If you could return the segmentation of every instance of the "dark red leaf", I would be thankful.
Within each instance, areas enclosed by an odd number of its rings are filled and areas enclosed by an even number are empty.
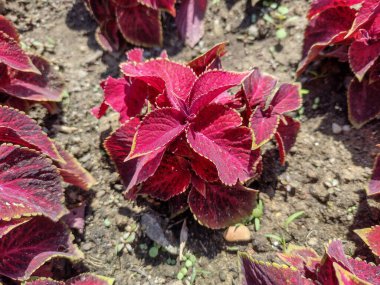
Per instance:
[[[95,37],[99,45],[104,49],[111,52],[114,52],[120,49],[121,43],[121,34],[118,27],[116,19],[108,19],[102,22],[101,22],[95,33]]]
[[[190,192],[188,200],[190,208],[195,217],[201,224],[213,229],[217,229],[224,228],[242,221],[245,218],[251,214],[256,202],[257,194],[256,190],[246,188],[238,184],[235,186],[225,186],[221,184],[206,184],[206,188],[205,195],[201,194],[200,191],[193,188]]]
[[[55,145],[60,155],[64,160],[64,162],[57,162],[56,165],[62,177],[65,182],[71,184],[80,188],[84,190],[89,190],[97,182],[92,175],[80,165],[80,163],[69,153],[60,147],[56,143]]]
[[[144,54],[143,56],[144,50],[140,48],[135,48],[126,52],[127,60],[130,61],[136,62],[138,63],[142,63],[144,60]]]
[[[287,112],[293,111],[301,107],[302,103],[302,98],[299,91],[300,90],[300,86],[296,84],[291,84],[284,83],[280,87],[274,96],[270,104],[272,107],[273,105],[272,113],[277,114],[283,114]]]
[[[249,125],[253,132],[254,136],[253,148],[257,148],[261,146],[270,140],[275,134],[280,121],[280,116],[275,114],[268,114],[264,111],[262,111],[260,107],[257,107],[255,111],[253,111],[252,115],[249,122]]]
[[[176,14],[175,5],[176,0],[138,0],[139,2],[140,3],[156,10],[162,9],[167,11],[173,16],[177,15]]]
[[[219,177],[223,183],[230,185],[234,185],[238,180],[243,182],[250,178],[253,173],[254,156],[251,150],[252,142],[252,132],[247,128],[241,126],[242,120],[239,114],[232,109],[229,109],[221,105],[210,105],[202,110],[190,125],[187,134],[187,138],[190,145],[198,154],[205,157],[214,163],[218,171]]]
[[[28,72],[39,73],[38,69],[34,66],[31,60],[26,53],[22,50],[17,41],[17,39],[14,39],[4,31],[0,31],[0,62],[1,62],[14,69],[19,70],[24,72]]]
[[[310,285],[314,285],[319,284],[314,282],[303,277],[300,272],[295,269],[294,267],[290,267],[273,263],[259,261],[254,259],[246,253],[239,253],[242,263],[242,269],[244,277],[243,280],[243,285]]]
[[[278,81],[273,77],[269,75],[264,75],[256,68],[251,73],[244,81],[243,86],[244,90],[244,94],[247,100],[247,104],[252,108],[258,105],[265,105],[269,96],[271,95]]]
[[[220,58],[226,54],[226,42],[223,42],[216,45],[209,50],[205,53],[199,56],[187,63],[187,64],[195,73],[198,76],[208,69],[208,67],[214,62],[220,60]]]
[[[380,81],[377,81],[372,84],[368,82],[368,79],[365,79],[360,83],[356,77],[351,82],[348,91],[347,95],[349,118],[350,122],[357,128],[359,128],[371,120],[377,117],[380,113],[380,98],[378,95],[380,91]]]
[[[362,5],[355,18],[349,31],[346,36],[346,37],[350,37],[352,35],[361,27],[369,21],[373,15],[374,15],[380,11],[380,2],[377,0],[364,0]]]
[[[204,33],[204,25],[203,21],[207,7],[207,0],[185,0],[181,2],[181,5],[178,12],[176,17],[176,21],[177,29],[181,37],[190,47],[194,47],[199,41],[202,37]]]
[[[31,60],[41,74],[19,71],[14,70],[10,72],[10,82],[0,86],[0,90],[3,92],[21,99],[42,102],[51,101],[56,102],[61,101],[64,90],[64,84],[62,79],[50,64],[50,63],[41,57],[35,56],[30,56]]]
[[[179,111],[173,108],[166,108],[153,111],[146,116],[139,126],[136,132],[128,159],[134,158],[162,149],[167,145],[174,140],[185,130],[186,124],[184,115]]]
[[[0,274],[16,280],[26,280],[40,267],[47,261],[57,257],[73,259],[78,259],[84,256],[72,242],[73,238],[68,231],[65,225],[61,223],[55,223],[44,217],[34,217],[31,221],[19,226],[0,239],[0,260],[3,260],[0,264]]]
[[[285,115],[281,121],[280,119],[280,123],[275,134],[275,136],[279,150],[281,164],[284,165],[285,163],[285,158],[287,154],[293,145],[295,144],[296,138],[301,126],[300,122],[290,117],[286,116]]]
[[[354,72],[359,81],[361,81],[366,73],[374,64],[380,55],[380,42],[376,42],[372,44],[368,44],[360,41],[356,41],[351,44],[349,51],[349,60],[352,71]]]
[[[19,35],[16,28],[11,21],[6,18],[5,16],[1,15],[0,16],[0,31],[4,32],[6,34],[11,38],[17,42],[19,42]]]
[[[114,283],[114,279],[98,275],[97,275],[86,273],[67,280],[65,284],[68,285],[113,285]]]
[[[375,255],[380,256],[380,226],[374,226],[374,227],[357,230],[355,230],[355,233],[359,235],[362,240],[369,246]],[[380,269],[379,267],[379,271],[380,273]]]
[[[313,0],[312,4],[307,16],[310,19],[314,16],[328,9],[333,8],[340,6],[350,7],[351,6],[362,3],[365,0]]]
[[[376,283],[369,283],[359,278],[353,274],[349,271],[346,270],[338,264],[334,263],[334,267],[337,278],[339,285],[371,285]]]
[[[167,201],[169,199],[186,191],[186,190],[190,183],[191,175],[188,162],[183,158],[175,156],[169,155],[165,155],[162,160],[157,170],[153,175],[142,184],[140,189],[137,194],[146,194],[161,200]]]
[[[106,139],[104,146],[107,152],[114,162],[124,185],[127,191],[131,190],[136,185],[146,180],[155,173],[161,161],[164,151],[162,150],[156,151],[144,156],[126,161],[125,160],[129,153],[132,145],[134,135],[138,126],[140,123],[139,119],[135,118],[128,121]]]
[[[303,50],[303,59],[299,65],[297,72],[298,76],[305,70],[308,64],[317,58],[321,51],[323,51],[325,47],[343,40],[351,26],[355,16],[355,10],[348,7],[338,7],[334,9],[329,9],[321,13],[316,17],[311,20],[305,32],[305,38]],[[339,18],[339,21],[335,20]]]
[[[153,87],[161,94],[166,91],[167,96],[173,107],[179,109],[184,108],[184,103],[187,99],[196,80],[196,76],[190,68],[186,66],[164,59],[157,59],[138,64],[129,62],[121,64],[121,69],[125,76],[140,79]]]
[[[25,218],[11,219],[10,221],[0,220],[0,238],[5,235],[12,230],[17,227],[31,220],[33,218],[29,217],[23,217]]]
[[[53,143],[42,130],[35,121],[30,118],[24,114],[11,108],[4,106],[0,106],[0,142],[12,143],[24,146],[38,150],[49,156],[53,159],[57,161],[63,161],[63,158],[59,155],[58,151]]]
[[[190,95],[187,102],[190,107],[190,113],[197,114],[201,109],[205,107],[211,102],[219,95],[235,86],[240,85],[248,73],[234,73],[226,71],[213,70],[203,73],[195,82]]]
[[[125,39],[129,42],[133,44],[138,45],[149,47],[154,46],[161,46],[163,41],[161,21],[160,18],[160,11],[153,9],[143,5],[139,5],[131,7],[126,8],[120,7],[116,7],[116,14],[117,22],[120,31]]]
[[[375,265],[372,263],[368,263],[359,259],[357,259],[349,258],[349,260],[350,264],[353,269],[353,273],[358,277],[368,282],[370,282],[370,284],[380,284],[380,267]]]
[[[56,221],[67,212],[67,211],[62,203],[64,198],[63,193],[64,191],[61,184],[61,178],[56,168],[52,165],[52,161],[42,156],[36,151],[11,145],[2,144],[0,148],[0,219],[7,220],[24,216],[39,215],[44,215]]]

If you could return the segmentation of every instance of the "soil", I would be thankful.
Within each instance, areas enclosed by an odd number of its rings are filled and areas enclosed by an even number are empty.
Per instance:
[[[375,146],[380,140],[378,131],[380,122],[374,121],[358,130],[350,128],[347,116],[345,97],[345,66],[331,64],[324,71],[316,66],[316,72],[301,78],[304,88],[310,90],[310,94],[304,96],[303,112],[296,114],[302,122],[302,128],[285,166],[280,166],[276,149],[269,145],[265,155],[264,174],[252,186],[262,192],[260,196],[266,207],[258,233],[250,226],[254,239],[251,243],[227,244],[222,237],[223,231],[211,231],[197,224],[188,213],[173,220],[162,214],[158,215],[167,226],[167,231],[178,240],[182,219],[187,218],[189,233],[187,247],[197,258],[198,274],[194,284],[240,284],[240,272],[236,250],[254,249],[259,259],[277,261],[275,253],[281,251],[281,246],[268,240],[264,234],[282,234],[288,243],[311,246],[322,255],[325,243],[337,237],[343,241],[348,255],[371,255],[352,230],[377,224],[380,216],[375,201],[366,198],[365,190],[376,150]],[[44,126],[46,131],[77,158],[94,176],[99,183],[86,193],[72,187],[67,187],[67,198],[70,208],[84,201],[88,204],[86,211],[86,227],[83,234],[76,233],[76,240],[86,257],[82,263],[72,265],[64,262],[56,274],[61,279],[85,271],[89,271],[116,278],[116,284],[183,284],[175,278],[182,265],[168,265],[168,259],[176,257],[160,250],[156,258],[150,257],[144,245],[149,248],[154,244],[143,232],[140,226],[136,232],[136,238],[132,244],[121,249],[121,239],[134,223],[140,224],[141,215],[146,212],[154,213],[148,203],[133,203],[124,200],[120,181],[102,146],[102,141],[117,125],[117,115],[110,113],[98,122],[88,111],[103,99],[98,83],[109,75],[118,76],[118,66],[125,58],[122,52],[110,54],[102,51],[94,39],[96,25],[80,0],[13,0],[6,3],[3,13],[16,23],[26,47],[32,51],[48,58],[64,77],[69,95],[63,100],[61,112],[57,115],[48,115],[44,109],[37,107],[30,114]],[[217,1],[210,1],[205,25],[206,33],[201,42],[193,49],[183,46],[176,35],[173,20],[167,14],[164,18],[165,40],[164,48],[173,59],[184,62],[222,41],[229,41],[229,52],[224,61],[224,68],[234,70],[246,70],[255,66],[266,72],[276,75],[283,82],[295,81],[295,71],[301,56],[303,33],[306,23],[305,15],[308,7],[307,0],[288,0],[280,2],[290,10],[284,21],[274,20],[287,29],[288,35],[283,41],[276,38],[276,26],[264,19],[266,9],[261,1]],[[288,216],[298,211],[305,211],[304,215],[290,224],[287,231],[282,227]],[[162,49],[155,48],[146,51],[146,57],[157,56]],[[333,132],[333,123],[345,128],[340,133]]]

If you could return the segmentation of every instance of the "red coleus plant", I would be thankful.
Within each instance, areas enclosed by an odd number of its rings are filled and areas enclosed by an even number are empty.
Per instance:
[[[126,189],[126,197],[132,199],[139,195],[145,194],[166,201],[183,195],[195,217],[201,223],[211,228],[222,228],[240,221],[252,212],[256,198],[256,191],[244,187],[243,183],[260,175],[262,167],[260,146],[274,136],[278,139],[282,162],[286,152],[294,142],[299,126],[298,122],[283,114],[300,107],[301,102],[297,85],[284,84],[273,94],[276,83],[274,78],[262,74],[256,69],[250,72],[232,72],[221,69],[220,57],[225,54],[225,44],[219,44],[203,55],[183,65],[167,59],[165,52],[161,58],[143,61],[142,50],[134,50],[128,53],[128,61],[120,65],[124,77],[116,79],[110,77],[102,83],[105,96],[104,102],[92,111],[99,118],[104,114],[109,106],[119,113],[122,126],[105,141],[104,146],[116,165]],[[239,89],[234,93],[226,92],[234,87]]]
[[[58,146],[43,133],[41,129],[34,121],[24,114],[9,107],[0,106],[0,168],[0,276],[5,276],[17,280],[26,280],[39,268],[46,262],[56,257],[75,259],[81,258],[82,254],[72,242],[73,238],[67,229],[67,227],[60,219],[69,212],[64,205],[64,191],[61,184],[62,180],[87,190],[94,182],[92,176],[80,166],[78,162],[69,154]]]
[[[207,0],[185,0],[180,3],[179,11],[176,11],[175,6],[176,0],[130,0],[126,1],[116,0],[85,0],[86,4],[91,13],[99,25],[96,35],[98,43],[105,49],[111,51],[119,50],[122,45],[124,40],[132,44],[136,45],[149,47],[154,46],[161,46],[163,41],[163,34],[161,20],[161,13],[164,11],[169,12],[176,20],[177,27],[180,35],[187,44],[193,47],[200,40],[203,35],[203,20],[206,10],[207,4]]]
[[[310,63],[321,57],[334,57],[344,62],[348,62],[355,76],[350,83],[347,94],[350,121],[355,127],[359,127],[380,115],[380,102],[378,95],[380,88],[380,78],[379,74],[380,66],[380,2],[375,0],[347,0],[343,1],[331,0],[314,0],[308,15],[310,21],[305,33],[305,38],[303,52],[303,58],[298,70],[298,75],[300,75]]]
[[[16,29],[11,22],[0,14],[0,104],[11,106],[21,110],[28,110],[31,105],[38,102],[48,108],[52,113],[56,108],[56,102],[60,101],[62,97],[64,84],[59,76],[48,62],[42,57],[27,54],[20,48],[19,36]]]
[[[255,260],[250,254],[245,253],[241,253],[242,268],[244,276],[243,284],[252,285],[321,285],[369,285],[380,284],[380,267],[358,259],[354,259],[345,255],[341,241],[335,240],[327,245],[325,253],[322,258],[313,250],[309,248],[290,245],[285,253],[278,254],[279,258],[288,265],[283,265]]]

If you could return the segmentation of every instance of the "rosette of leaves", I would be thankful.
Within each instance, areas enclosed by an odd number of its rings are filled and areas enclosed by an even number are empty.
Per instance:
[[[261,74],[257,69],[245,72],[232,72],[221,69],[220,59],[225,53],[225,43],[217,45],[199,57],[185,64],[177,63],[168,59],[165,51],[160,58],[143,61],[143,50],[135,49],[128,53],[128,61],[120,65],[124,76],[120,78],[109,77],[101,85],[104,91],[104,102],[92,111],[99,119],[110,107],[120,114],[121,127],[108,137],[103,145],[115,164],[126,189],[126,198],[135,199],[137,195],[148,195],[157,199],[170,202],[178,208],[189,208],[200,223],[214,229],[225,227],[238,222],[250,215],[255,205],[257,192],[244,186],[245,183],[259,176],[262,170],[261,146],[273,137],[278,140],[282,163],[286,153],[294,142],[300,124],[284,113],[300,108],[301,102],[298,85],[283,84],[275,91],[276,81],[273,77]]]
[[[86,6],[97,22],[99,26],[96,33],[96,38],[98,42],[105,50],[112,51],[119,50],[123,45],[125,41],[132,44],[146,47],[161,46],[163,42],[163,35],[161,19],[161,14],[166,11],[175,18],[178,31],[180,36],[189,46],[193,47],[202,37],[204,32],[203,25],[203,20],[207,6],[207,0],[185,0],[180,2],[178,12],[175,7],[176,0],[128,0],[124,1],[120,0],[85,0]]]
[[[366,262],[359,259],[354,259],[345,255],[343,248],[342,242],[338,240],[332,240],[326,247],[323,257],[321,257],[313,250],[309,248],[290,245],[285,253],[279,253],[278,257],[287,264],[280,264],[265,262],[254,259],[253,255],[246,253],[240,253],[242,269],[244,277],[243,284],[250,285],[283,285],[287,284],[292,285],[317,285],[321,284],[326,285],[363,285],[380,284],[380,267]]]
[[[68,153],[51,140],[47,136],[33,120],[21,112],[6,106],[0,106],[0,262],[0,275],[14,280],[25,281],[38,269],[51,259],[60,257],[76,260],[84,256],[73,243],[73,238],[62,218],[70,213],[64,204],[64,191],[62,183],[64,181],[86,190],[95,182],[91,175]]]
[[[379,59],[380,53],[380,2],[371,0],[347,0],[343,1],[331,0],[314,0],[311,5],[308,15],[309,23],[305,33],[303,52],[303,59],[298,68],[298,75],[304,72],[307,66],[312,62],[323,57],[331,57],[343,62],[348,62],[354,76],[348,88],[347,97],[349,116],[350,122],[356,127],[360,127],[371,120],[377,117],[380,113],[380,101],[378,95],[380,88],[380,63]]]
[[[47,60],[39,56],[29,55],[23,51],[20,45],[19,35],[16,29],[12,23],[0,14],[0,105],[6,105],[14,107],[20,110],[27,111],[33,104],[38,102],[47,108],[50,112],[54,112],[57,107],[55,103],[61,101],[64,90],[64,86],[63,81],[60,77],[54,70]]]

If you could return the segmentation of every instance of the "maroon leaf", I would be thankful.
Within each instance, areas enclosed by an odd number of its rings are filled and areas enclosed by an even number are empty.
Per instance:
[[[161,21],[160,18],[160,11],[147,7],[143,5],[139,5],[131,7],[126,8],[120,7],[116,7],[116,13],[117,23],[120,31],[125,39],[129,42],[135,45],[139,45],[148,47],[155,46],[161,46],[163,41]]]
[[[0,220],[0,238],[5,235],[12,230],[17,227],[31,220],[33,218],[27,217],[23,217],[25,218],[11,219],[10,221]]]
[[[130,154],[129,153],[128,159],[136,158],[136,157],[151,153],[151,152],[162,149],[169,143],[178,137],[184,130],[186,126],[184,115],[179,111],[173,108],[166,108],[164,109],[160,109],[153,111],[146,116],[138,128],[134,138]]]
[[[370,282],[370,284],[380,284],[380,267],[375,265],[372,263],[368,263],[359,259],[357,259],[349,258],[350,265],[351,265],[353,269],[353,273],[358,277],[368,282]]]
[[[0,219],[7,220],[24,216],[39,215],[44,215],[56,221],[67,212],[62,203],[64,198],[63,193],[64,191],[61,185],[61,178],[57,170],[52,164],[52,162],[35,151],[11,145],[2,144],[0,148]]]
[[[278,125],[280,121],[280,116],[275,114],[274,115],[268,114],[264,111],[263,111],[258,107],[252,114],[249,123],[250,128],[253,130],[254,137],[253,148],[258,148],[268,141],[273,137],[276,132]]]
[[[0,274],[16,280],[26,280],[40,267],[46,262],[54,258],[59,257],[73,259],[83,258],[83,254],[72,244],[73,238],[62,223],[55,223],[44,217],[35,217],[29,222],[19,226],[0,239],[0,260],[3,260],[0,264]]]
[[[240,185],[232,186],[225,186],[221,184],[206,184],[206,188],[205,195],[202,194],[197,190],[193,188],[190,192],[188,202],[191,210],[195,217],[201,224],[213,229],[224,228],[242,221],[245,218],[250,215],[255,205],[258,191],[246,188]]]
[[[296,84],[288,84],[286,83],[281,85],[279,89],[274,96],[270,104],[272,107],[273,105],[272,113],[277,114],[283,114],[297,109],[301,107],[302,103],[302,98],[299,91],[300,87]]]
[[[148,179],[142,184],[141,188],[138,192],[138,194],[147,194],[158,199],[166,201],[169,199],[186,191],[191,179],[191,174],[189,170],[189,166],[187,161],[183,158],[174,156],[165,155],[160,164],[155,174]]]
[[[207,7],[207,0],[185,0],[181,2],[181,5],[178,12],[176,18],[176,23],[178,31],[181,37],[190,47],[194,47],[199,41],[202,37],[204,33],[204,25],[203,21]]]
[[[374,226],[374,227],[357,230],[355,230],[355,233],[359,235],[362,240],[370,247],[374,254],[375,254],[380,257],[380,226]],[[380,269],[379,267],[379,271],[380,273]]]
[[[63,95],[64,87],[63,81],[57,73],[49,63],[49,62],[42,58],[37,56],[31,56],[31,60],[41,74],[38,74],[14,70],[10,72],[10,79],[9,83],[0,86],[0,90],[3,92],[21,99],[36,101],[52,101],[56,102],[61,101]]]
[[[190,125],[187,134],[187,138],[190,145],[198,154],[205,157],[214,163],[218,171],[219,176],[222,182],[228,185],[234,185],[239,180],[242,182],[250,178],[253,173],[254,158],[251,150],[252,142],[252,132],[247,128],[241,126],[242,120],[240,116],[236,111],[227,108],[221,105],[210,105],[202,110]]]
[[[246,253],[239,253],[242,263],[242,269],[244,277],[243,282],[244,285],[258,284],[263,285],[310,285],[319,284],[314,282],[303,277],[300,272],[293,267],[266,262],[259,261],[254,259]]]
[[[78,187],[84,190],[89,190],[97,182],[92,175],[80,165],[80,163],[69,153],[60,147],[56,143],[55,145],[60,155],[64,160],[64,162],[57,162],[56,165],[64,181],[68,183]]]
[[[369,183],[367,191],[367,195],[372,196],[370,195],[375,195],[380,194],[380,155],[377,155],[375,159],[371,179]]]
[[[369,283],[359,278],[339,265],[335,263],[334,262],[334,267],[338,282],[339,285],[367,285],[376,284],[374,283]]]
[[[340,6],[344,6],[349,7],[358,4],[362,3],[364,0],[313,0],[312,4],[307,16],[310,19],[314,16],[328,9],[333,8]]]
[[[39,73],[38,69],[34,66],[31,60],[21,48],[18,43],[16,38],[14,39],[4,31],[0,31],[0,62],[1,62],[14,69],[26,72],[30,72]]]
[[[287,154],[291,148],[295,143],[297,135],[300,129],[300,122],[293,119],[293,118],[284,115],[283,120],[280,120],[280,123],[275,134],[275,136],[279,150],[281,164],[284,165],[285,163],[285,158]]]
[[[114,162],[123,182],[124,185],[127,191],[131,190],[136,185],[144,181],[154,174],[159,166],[164,152],[162,149],[151,153],[125,162],[125,160],[129,153],[132,145],[134,135],[139,124],[139,120],[136,118],[128,121],[106,139],[104,146],[107,152]]]
[[[265,105],[269,96],[271,95],[278,81],[274,77],[267,75],[263,75],[256,67],[251,73],[244,81],[243,86],[244,90],[244,94],[247,100],[247,104],[252,108],[258,105]]]
[[[121,78],[115,79],[109,76],[105,81],[103,85],[104,95],[104,100],[102,104],[109,106],[114,110],[120,114],[120,121],[124,122],[130,118],[140,114],[145,102],[146,96],[150,93],[149,86],[143,82],[139,80],[128,80],[125,78]],[[96,117],[98,118],[104,115],[105,111],[100,111]],[[103,107],[99,107],[102,109]]]
[[[319,264],[321,259],[318,255],[313,249],[296,245],[290,244],[284,253],[278,253],[279,258],[289,265],[294,267],[304,276],[306,276],[306,269],[308,269],[313,272],[314,272],[313,264],[317,263]]]
[[[167,11],[173,16],[177,15],[176,14],[175,5],[175,0],[138,0],[139,2],[140,3],[145,5],[155,10],[162,9]]]
[[[37,124],[36,122],[24,114],[11,108],[4,106],[0,106],[0,142],[12,143],[24,146],[38,150],[49,156],[53,159],[57,161],[63,161],[63,158],[59,155],[58,151],[53,143],[42,130]]]
[[[19,42],[19,35],[16,28],[15,27],[12,22],[2,15],[0,15],[0,31],[4,32],[6,34],[11,38],[17,42]]]
[[[317,58],[319,54],[325,47],[343,40],[351,26],[355,16],[355,10],[348,7],[337,7],[337,8],[324,11],[311,20],[305,32],[305,38],[303,50],[303,59],[299,65],[297,72],[298,77],[306,68],[308,64]],[[339,18],[339,21],[335,20]]]
[[[183,108],[183,104],[189,95],[194,83],[196,79],[196,76],[190,68],[180,64],[164,59],[156,59],[139,64],[129,62],[121,64],[121,70],[127,77],[138,78],[155,88],[161,94],[166,91],[169,100],[174,108],[180,109]]]
[[[348,91],[347,95],[348,105],[349,119],[352,124],[357,128],[359,128],[371,120],[377,117],[380,113],[380,99],[378,95],[380,91],[380,80],[373,83],[369,83],[368,79],[365,79],[360,83],[356,77],[351,82]]]
[[[223,42],[216,45],[205,53],[199,56],[187,63],[187,64],[195,73],[198,76],[208,69],[209,66],[214,62],[220,60],[220,58],[226,54],[226,42]]]
[[[188,104],[190,107],[190,113],[197,114],[200,110],[206,106],[211,102],[219,95],[231,88],[240,84],[247,75],[247,73],[235,73],[224,71],[214,70],[203,73],[195,82],[190,95],[188,98]]]
[[[380,11],[380,4],[378,0],[364,0],[362,5],[355,18],[352,24],[351,28],[347,34],[346,37],[347,38],[353,35],[356,31],[370,20],[372,16]]]
[[[112,52],[114,52],[120,49],[121,43],[121,34],[118,27],[117,22],[115,19],[109,19],[104,21],[103,21],[97,29],[95,35],[96,40],[101,47],[106,50]]]
[[[376,42],[372,44],[368,44],[360,41],[356,41],[351,44],[349,51],[349,60],[352,71],[354,72],[359,81],[361,81],[368,70],[374,65],[375,61],[379,58],[380,54],[380,42]]]

